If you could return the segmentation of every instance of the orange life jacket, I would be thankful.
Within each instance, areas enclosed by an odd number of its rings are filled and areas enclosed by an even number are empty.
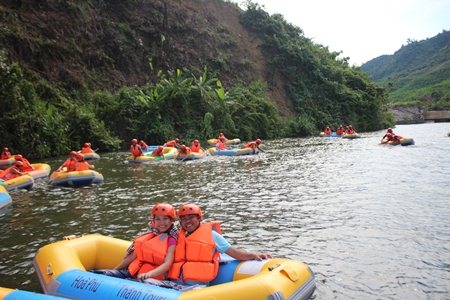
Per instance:
[[[134,243],[134,252],[137,258],[131,262],[128,268],[129,273],[135,278],[140,274],[148,272],[156,268],[164,263],[167,254],[168,246],[168,241],[169,235],[166,233],[158,234],[150,233],[142,236],[136,239]],[[162,274],[154,278],[162,280],[165,279],[165,276]]]
[[[154,157],[159,156],[163,156],[164,152],[163,154],[164,147],[162,146],[157,147],[154,151],[153,149],[152,156]]]
[[[80,161],[76,163],[76,165],[75,170],[78,171],[90,170],[90,164],[85,161]]]
[[[176,248],[174,262],[169,272],[169,278],[176,280],[182,278],[183,280],[187,280],[203,282],[210,282],[216,277],[218,272],[220,255],[216,248],[216,246],[211,232],[218,223],[206,223],[201,225],[193,233],[186,237],[186,233],[182,228],[180,231]]]
[[[94,152],[91,147],[82,147],[81,152],[81,153],[85,154],[86,153],[94,153]]]
[[[140,148],[147,149],[148,147],[148,146],[144,141],[140,141],[142,142],[139,142],[139,145],[142,147]]]
[[[342,135],[344,133],[344,129],[342,128],[338,128],[336,132],[338,136],[339,135]]]
[[[13,179],[18,177],[22,175],[13,172],[13,168],[19,171],[21,171],[14,165],[9,167],[5,170],[4,170],[1,176],[2,176],[1,178],[5,181]]]
[[[131,145],[130,147],[130,151],[133,156],[136,157],[141,156],[142,154],[142,150],[140,146],[138,145]]]
[[[177,143],[176,140],[169,140],[171,141],[168,141],[164,144],[168,147],[175,147]]]
[[[325,130],[325,134],[328,135],[330,135],[332,132],[330,128],[326,128]]]
[[[219,140],[216,145],[216,148],[220,150],[222,150],[226,149],[226,147],[225,143]]]
[[[245,144],[244,148],[248,148],[255,149],[258,147],[257,143],[254,141],[248,143],[246,144]]]
[[[63,164],[63,166],[67,168],[67,172],[77,171],[76,170],[77,166],[77,162],[75,158],[71,157],[67,159],[66,160]]]
[[[194,143],[192,143],[190,147],[191,151],[194,152],[198,152],[196,153],[200,152],[201,148],[201,146],[199,142],[197,145]]]
[[[33,171],[33,168],[29,161],[26,158],[22,158],[23,166],[23,168],[24,172]]]

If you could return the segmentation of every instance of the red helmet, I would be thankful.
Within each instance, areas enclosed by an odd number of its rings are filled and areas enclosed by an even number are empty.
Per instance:
[[[388,133],[392,133],[393,132],[392,128],[388,128],[387,131]]]
[[[23,156],[19,154],[15,155],[14,157],[16,161],[18,160],[22,161],[23,160]]]
[[[180,217],[186,215],[196,214],[200,216],[202,219],[203,215],[201,209],[197,205],[193,204],[185,204],[181,206],[180,206],[178,210],[178,217]]]
[[[196,139],[192,142],[197,143],[199,143],[199,141],[200,140]]]
[[[179,138],[175,138],[175,140],[178,144],[180,142]]]
[[[21,161],[16,161],[15,164],[15,166],[23,167],[23,162]]]
[[[175,210],[173,206],[169,204],[165,203],[157,203],[152,209],[150,214],[151,214],[152,217],[159,215],[160,216],[167,216],[173,219],[175,219]]]
[[[6,146],[5,148],[4,146],[3,151],[9,151],[9,150]]]
[[[261,144],[262,141],[259,139],[257,139],[256,142],[258,145]]]
[[[86,143],[88,142],[84,143],[84,147],[89,147],[90,145],[90,143]]]
[[[72,150],[72,151],[69,152],[69,155],[72,156],[76,156],[77,154],[77,152]]]

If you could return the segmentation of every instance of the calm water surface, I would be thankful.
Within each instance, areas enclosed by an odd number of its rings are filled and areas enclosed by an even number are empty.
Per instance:
[[[46,180],[39,180],[30,192],[12,192],[13,204],[0,211],[0,286],[42,292],[31,261],[37,249],[66,235],[75,234],[99,233],[129,240],[146,225],[150,207],[156,202],[167,201],[177,206],[188,201],[194,201],[201,206],[207,219],[223,221],[224,236],[237,246],[252,250],[269,252],[278,257],[286,257],[306,262],[315,271],[317,286],[314,299],[450,299],[450,150],[449,123],[415,125],[400,125],[395,128],[395,133],[415,139],[417,145],[405,147],[381,145],[377,144],[385,131],[362,134],[362,138],[354,140],[330,138],[287,139],[268,141],[263,145],[267,151],[255,157],[217,157],[191,162],[166,161],[147,165],[130,165],[125,162],[128,153],[104,153],[95,168],[104,175],[105,183],[97,187],[74,189],[49,187]],[[55,169],[64,158],[47,161]]]

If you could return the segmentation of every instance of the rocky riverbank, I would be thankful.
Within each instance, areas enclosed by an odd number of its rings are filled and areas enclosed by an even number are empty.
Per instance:
[[[396,124],[414,124],[423,123],[425,122],[424,115],[424,109],[421,108],[416,106],[398,106],[396,107],[392,107],[391,110],[394,115],[396,122]]]

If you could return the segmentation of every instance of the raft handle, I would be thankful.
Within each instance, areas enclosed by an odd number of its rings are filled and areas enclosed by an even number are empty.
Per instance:
[[[280,264],[278,264],[268,267],[268,270],[271,271],[272,271],[277,268],[280,267]]]
[[[49,276],[53,275],[54,274],[52,270],[51,271],[52,266],[50,262],[47,266],[46,270],[46,274]]]

